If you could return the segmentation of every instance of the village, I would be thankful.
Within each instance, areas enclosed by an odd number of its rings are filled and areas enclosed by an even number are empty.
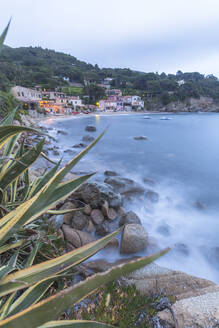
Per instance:
[[[15,86],[11,88],[11,92],[15,98],[19,101],[24,109],[39,109],[46,114],[57,115],[68,115],[70,114],[75,115],[81,113],[87,114],[91,112],[103,112],[112,111],[116,112],[123,111],[140,111],[144,110],[144,101],[138,95],[129,95],[123,96],[121,89],[112,89],[109,83],[111,79],[107,77],[100,86],[105,90],[105,96],[94,104],[85,104],[85,97],[67,95],[66,93],[55,90],[47,90],[43,89],[39,86],[35,86],[34,88],[29,88],[21,86]]]

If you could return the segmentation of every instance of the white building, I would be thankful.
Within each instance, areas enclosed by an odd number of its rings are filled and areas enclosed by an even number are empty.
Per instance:
[[[73,97],[68,97],[68,101],[67,99],[68,104],[74,105],[73,106],[75,109],[77,106],[81,106],[79,107],[83,106],[82,101],[79,97],[80,96],[74,96],[76,97],[71,96]]]
[[[123,98],[124,106],[131,106],[138,109],[144,109],[144,101],[140,98],[142,97],[136,96],[124,96]]]
[[[14,97],[20,101],[25,102],[37,102],[41,100],[42,98],[42,92],[32,89],[23,87],[21,86],[16,86],[11,89],[11,93],[15,96]]]

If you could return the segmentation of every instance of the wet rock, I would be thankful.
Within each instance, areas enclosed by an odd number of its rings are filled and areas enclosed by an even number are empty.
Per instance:
[[[57,134],[68,135],[68,133],[67,132],[62,130],[58,130],[57,133]]]
[[[79,230],[82,230],[86,225],[88,221],[86,216],[83,212],[79,211],[75,211],[77,212],[74,212],[74,214],[72,218],[71,223],[72,228]]]
[[[189,250],[188,246],[182,243],[176,243],[174,246],[175,250],[178,252],[182,253],[184,255],[188,256],[189,254]]]
[[[104,203],[101,207],[101,210],[104,216],[107,217],[108,217],[108,215],[109,205],[107,201],[104,201]]]
[[[73,194],[75,198],[81,199],[83,201],[88,204],[93,208],[98,208],[102,206],[106,200],[110,206],[111,207],[116,208],[122,205],[122,199],[120,194],[114,191],[112,187],[104,183],[95,182],[93,183],[86,183],[84,184]]]
[[[95,238],[88,233],[83,231],[77,230],[72,228],[67,225],[63,224],[62,229],[64,234],[65,240],[72,244],[73,246],[77,248],[87,244],[95,240]]]
[[[125,215],[125,209],[123,207],[119,207],[118,212],[117,210],[118,217],[121,217],[124,213]]]
[[[88,225],[86,229],[86,231],[90,233],[91,232],[95,231],[95,227],[92,221],[90,220],[89,219]]]
[[[128,212],[123,214],[120,219],[119,223],[119,227],[120,226],[128,224],[140,224],[140,225],[142,224],[140,219],[137,215],[137,214],[132,211],[130,211]]]
[[[98,225],[96,228],[96,235],[101,236],[101,237],[106,235],[110,233],[111,232],[112,232],[110,228],[110,223],[107,221],[103,222],[103,223]]]
[[[199,210],[204,210],[205,208],[204,202],[203,204],[202,202],[198,200],[192,205]]]
[[[85,128],[86,131],[91,132],[95,132],[97,130],[95,126],[89,125]]]
[[[104,172],[104,175],[109,176],[107,177],[118,176],[118,174],[114,171],[110,171],[108,170]]]
[[[122,236],[120,252],[122,254],[129,254],[138,252],[146,248],[148,240],[148,235],[144,227],[138,224],[127,224],[124,228]]]
[[[117,214],[115,210],[113,208],[109,208],[107,217],[108,219],[108,220],[112,221],[116,219],[117,218]]]
[[[158,227],[156,230],[157,232],[164,236],[170,236],[171,234],[171,229],[169,225],[165,223],[159,226]]]
[[[80,144],[76,144],[71,147],[73,148],[83,148],[87,146],[87,145],[83,143],[78,143]]]
[[[102,213],[99,209],[93,209],[91,213],[91,218],[94,224],[99,225],[102,223],[103,223],[104,219],[104,217]]]
[[[152,179],[144,177],[143,180],[144,183],[151,186],[153,186],[157,183]]]
[[[53,155],[55,156],[59,156],[60,154],[58,150],[53,150]]]
[[[85,135],[84,137],[83,135],[82,141],[87,142],[91,142],[95,140],[95,138],[94,137],[89,135]]]
[[[86,263],[85,266],[91,270],[95,272],[104,272],[110,269],[112,265],[107,261],[103,259],[98,259],[100,260],[96,260]]]
[[[92,209],[90,205],[88,204],[86,204],[83,209],[84,214],[89,215],[91,214]]]
[[[118,239],[114,238],[103,248],[118,248],[119,247],[119,243]]]
[[[70,155],[74,155],[76,152],[70,149],[68,149],[63,152],[66,153]]]
[[[122,194],[123,195],[140,195],[144,194],[145,190],[143,187],[134,181],[130,179],[119,177],[109,177],[105,179],[104,182],[112,186],[114,190]]]
[[[146,193],[146,198],[152,202],[153,203],[157,203],[159,200],[159,195],[158,193],[151,190],[148,190]]]
[[[149,139],[145,136],[137,136],[133,138],[136,140],[147,140]]]

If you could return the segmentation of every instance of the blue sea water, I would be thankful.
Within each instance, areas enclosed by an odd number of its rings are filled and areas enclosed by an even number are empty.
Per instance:
[[[131,203],[126,206],[136,211],[150,235],[155,238],[160,247],[172,246],[172,250],[169,254],[157,261],[162,265],[219,282],[219,114],[203,114],[169,114],[170,120],[161,120],[162,115],[148,115],[151,119],[146,119],[144,114],[130,115],[92,116],[74,119],[62,119],[58,120],[50,119],[44,123],[54,128],[53,134],[58,138],[57,144],[63,152],[64,160],[68,160],[70,156],[65,151],[81,141],[82,136],[88,134],[85,130],[86,125],[95,125],[98,131],[91,134],[96,136],[107,127],[107,132],[101,140],[77,166],[75,170],[84,172],[97,171],[97,178],[101,179],[101,174],[106,170],[112,170],[118,172],[125,177],[131,178],[143,184],[144,177],[152,179],[157,182],[152,189],[159,193],[160,201],[148,209],[146,202],[137,201]],[[148,140],[135,140],[134,136],[147,136]],[[67,135],[57,134],[59,129],[68,133]]]

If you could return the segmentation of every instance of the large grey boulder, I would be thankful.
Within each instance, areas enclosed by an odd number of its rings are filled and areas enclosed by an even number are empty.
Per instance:
[[[144,194],[145,190],[141,185],[130,179],[124,178],[117,176],[115,177],[109,177],[104,180],[104,182],[112,186],[114,190],[120,193],[125,196],[140,195]]]
[[[140,225],[142,224],[140,219],[137,215],[137,214],[132,211],[130,211],[128,212],[123,214],[120,219],[119,224],[120,226],[128,224],[140,224]]]
[[[120,194],[114,191],[112,187],[104,183],[94,182],[92,183],[86,183],[81,186],[73,195],[73,197],[81,200],[88,204],[93,208],[97,208],[101,207],[104,203],[106,200],[110,206],[110,207],[117,208],[121,206],[122,204],[122,198]]]
[[[138,224],[129,224],[124,227],[124,228],[122,236],[120,252],[122,254],[130,254],[138,252],[146,248],[148,241],[148,235],[144,227]]]

